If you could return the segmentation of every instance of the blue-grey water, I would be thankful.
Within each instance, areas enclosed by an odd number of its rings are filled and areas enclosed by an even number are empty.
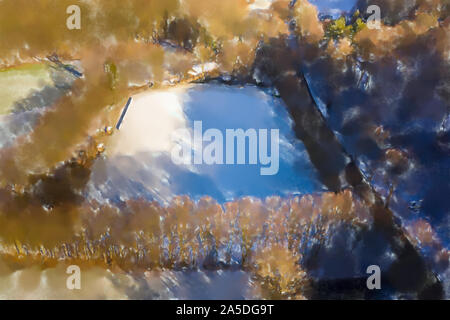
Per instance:
[[[105,158],[98,160],[93,169],[92,182],[90,186],[90,195],[99,199],[121,200],[139,197],[165,202],[177,195],[188,195],[195,200],[208,195],[221,202],[245,196],[252,196],[262,198],[273,195],[284,196],[314,192],[323,189],[316,176],[316,172],[310,161],[302,143],[294,136],[293,123],[281,100],[253,86],[242,87],[201,84],[171,93],[148,93],[149,97],[142,95],[136,97],[130,105],[119,131],[114,134],[115,144]],[[279,130],[279,171],[273,175],[261,175],[261,167],[268,167],[258,160],[257,164],[249,164],[249,147],[246,139],[246,164],[193,164],[193,156],[190,165],[175,164],[171,158],[172,142],[160,141],[170,139],[171,131],[175,131],[181,127],[192,132],[195,121],[202,121],[202,131],[213,128],[219,130],[225,139],[227,129],[256,129]],[[226,156],[225,142],[224,143],[224,161]],[[156,126],[161,126],[159,130],[154,130]]]

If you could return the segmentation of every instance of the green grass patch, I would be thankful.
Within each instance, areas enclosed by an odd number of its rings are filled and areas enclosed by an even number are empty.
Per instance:
[[[35,64],[26,64],[15,67],[0,70],[0,115],[9,113],[11,110],[15,101],[25,98],[34,91],[42,89],[44,86],[53,84],[50,76],[49,67],[43,63],[39,63]]]

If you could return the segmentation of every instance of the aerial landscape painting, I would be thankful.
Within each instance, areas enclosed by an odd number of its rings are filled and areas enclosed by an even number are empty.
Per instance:
[[[0,300],[93,300],[116,299],[145,300],[342,300],[448,300],[450,296],[450,0],[40,0],[0,0]]]

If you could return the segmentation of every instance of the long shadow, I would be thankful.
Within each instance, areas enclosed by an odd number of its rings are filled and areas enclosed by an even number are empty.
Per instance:
[[[401,293],[415,293],[417,298],[426,298],[443,299],[443,287],[439,280],[431,271],[418,251],[411,243],[395,220],[394,215],[382,198],[370,185],[364,177],[361,171],[342,146],[334,133],[329,127],[315,102],[302,72],[302,62],[313,56],[320,56],[319,49],[300,43],[293,44],[285,39],[273,39],[270,43],[260,47],[257,53],[253,69],[258,72],[261,78],[266,79],[268,85],[273,85],[278,91],[295,123],[295,132],[297,136],[304,144],[312,162],[317,169],[323,184],[328,187],[330,191],[339,192],[347,183],[370,209],[373,220],[373,229],[384,236],[390,245],[396,259],[385,273],[388,281],[394,290]]]

